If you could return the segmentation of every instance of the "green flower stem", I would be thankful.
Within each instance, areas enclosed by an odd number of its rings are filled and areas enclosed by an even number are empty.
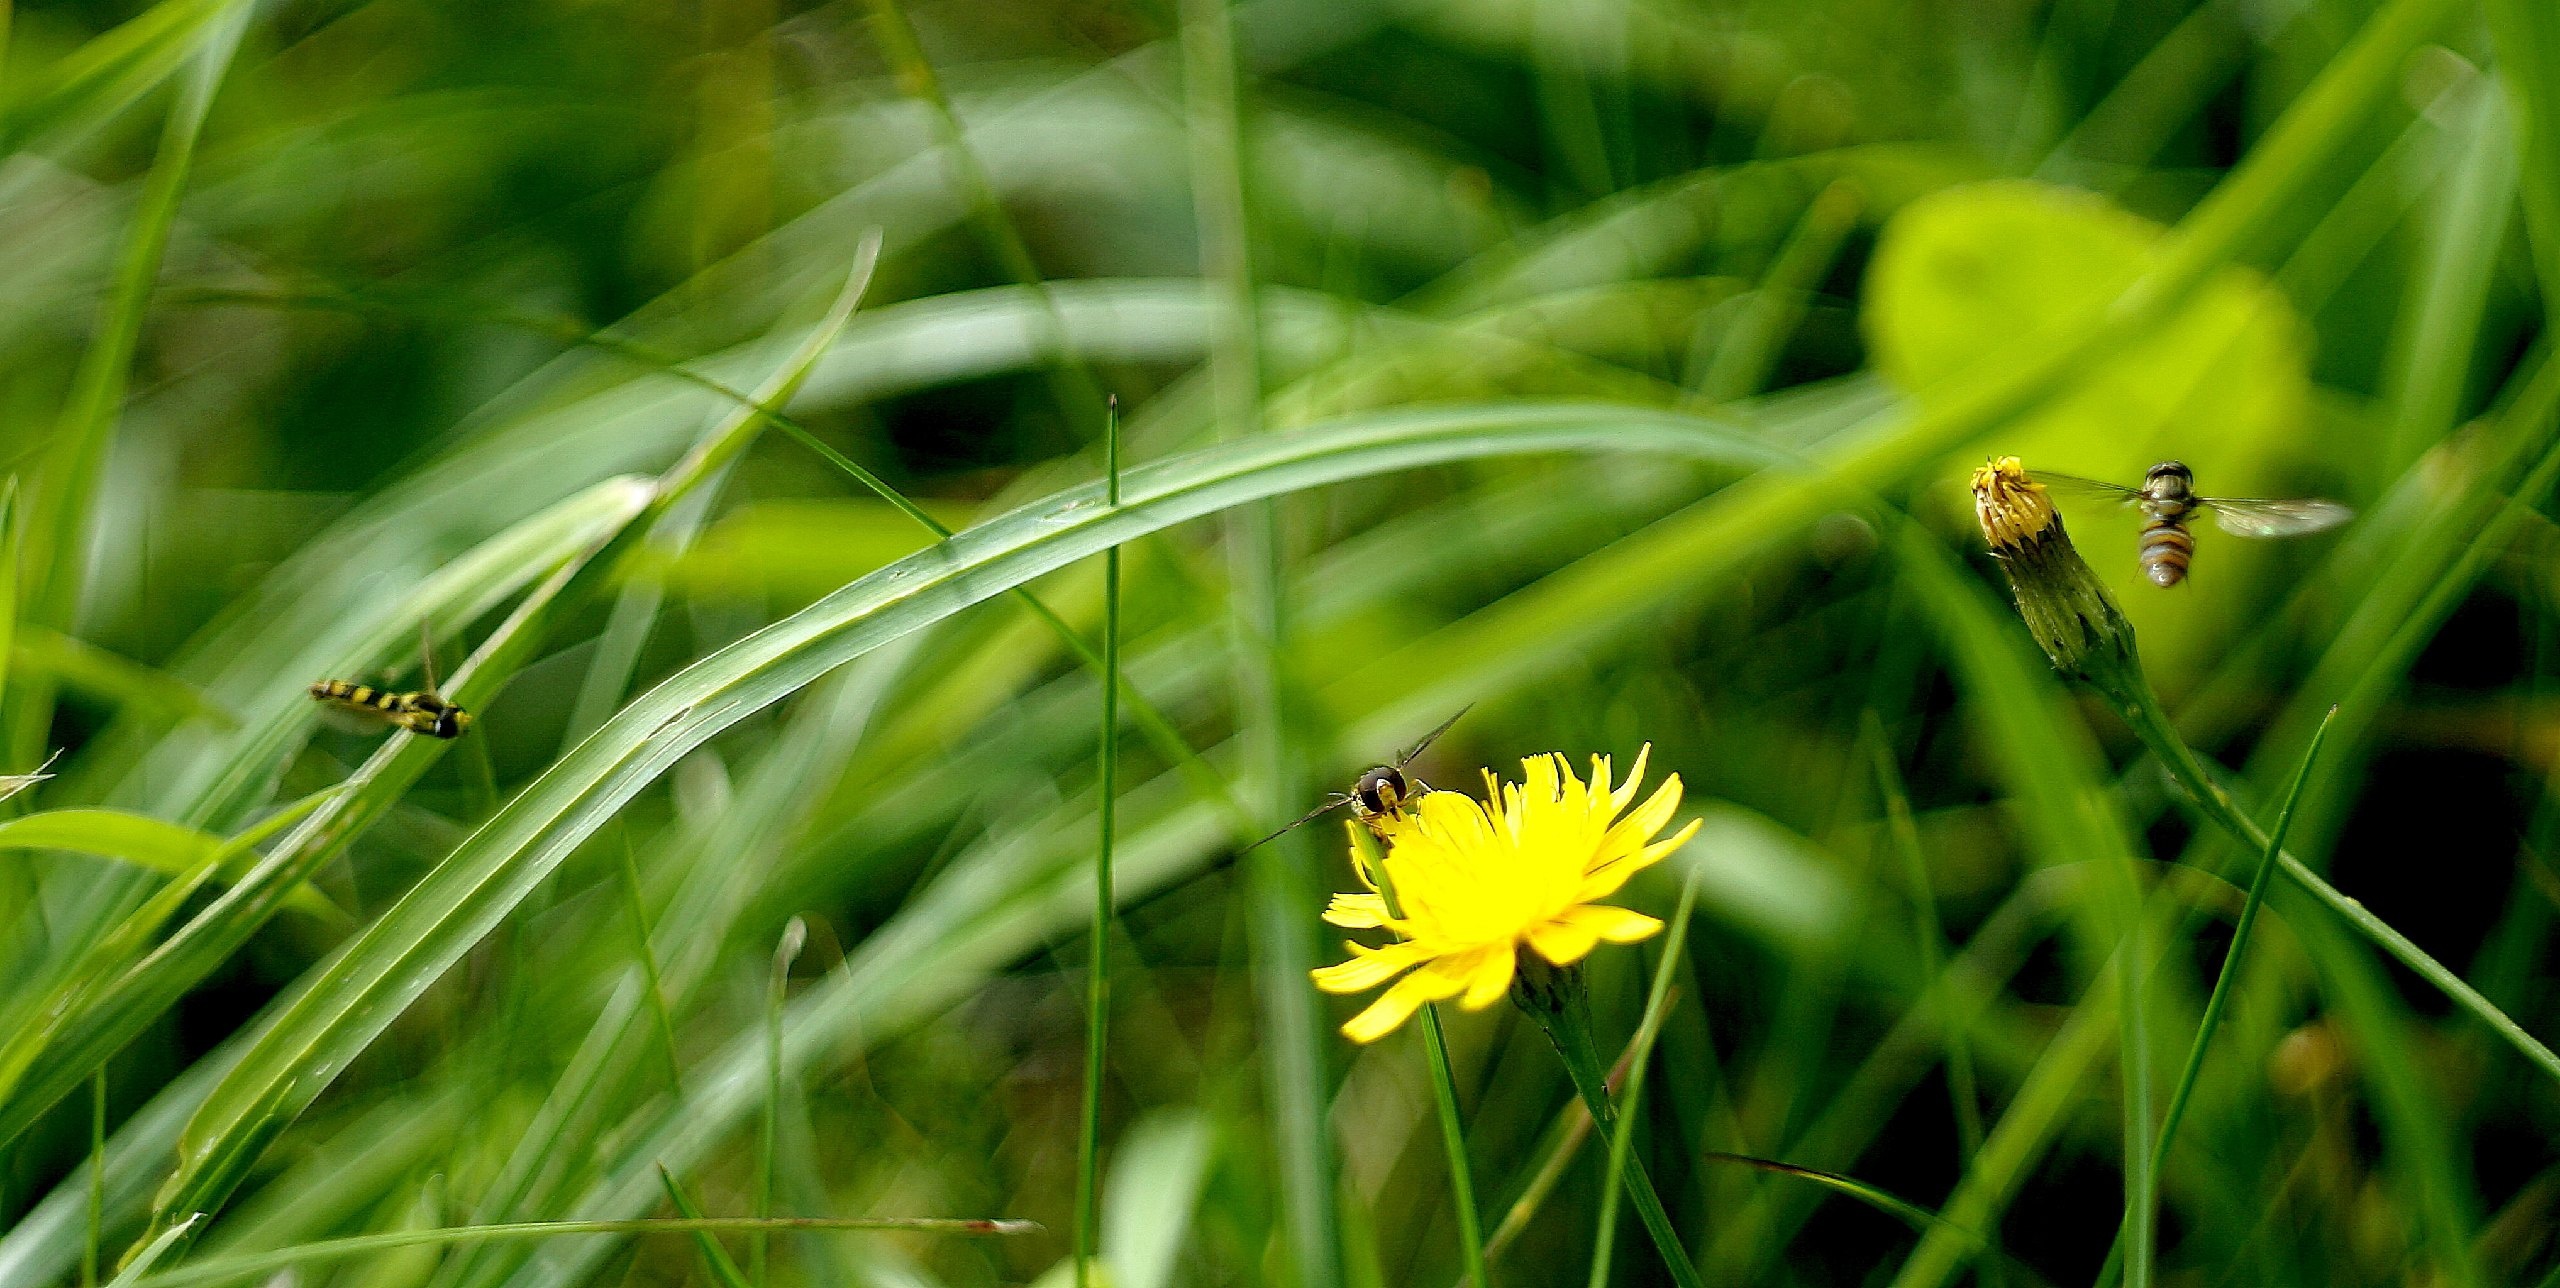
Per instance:
[[[2179,1124],[2200,1074],[2212,1035],[2216,1031],[2258,916],[2296,805],[2337,709],[2333,706],[2316,730],[2282,804],[2271,839],[2260,847],[2261,860],[2255,871],[2229,945],[2202,1014],[2190,1052],[2167,1107],[2152,1156],[2151,1173],[2155,1186],[2165,1167]],[[2124,1232],[2121,1228],[2095,1283],[2102,1286],[2114,1281],[2125,1255]]]
[[[1437,1114],[1447,1155],[1453,1206],[1457,1219],[1463,1282],[1478,1288],[1490,1288],[1484,1256],[1484,1243],[1457,1101],[1454,1076],[1436,1003],[1423,1007],[1423,1035],[1433,1083]]]
[[[2270,836],[2236,806],[2177,732],[2147,682],[2137,678],[2135,683],[2110,691],[2137,737],[2164,764],[2173,780],[2211,821],[2251,847],[2274,852],[2276,867],[2302,889],[2407,968],[2444,993],[2555,1080],[2560,1080],[2560,1055],[2525,1030],[2458,975],[2289,853],[2271,845]]]
[[[1459,1110],[1453,1072],[1436,1003],[1422,1007],[1423,1032],[1438,1117],[1447,1157],[1453,1204],[1458,1225],[1463,1282],[1476,1288],[1491,1288],[1486,1270],[1485,1247]],[[1364,829],[1353,828],[1354,861],[1375,877],[1382,899],[1393,916],[1402,918],[1374,837]]]
[[[1523,1007],[1540,1026],[1556,1050],[1600,1133],[1614,1134],[1618,1118],[1591,1033],[1587,993],[1577,971],[1549,968],[1532,954],[1522,954],[1523,981],[1533,972],[1547,976],[1559,987],[1541,989],[1537,983],[1515,984],[1516,993],[1547,992],[1553,1004],[1524,1003]],[[1622,1177],[1628,1198],[1679,1288],[1702,1288],[1701,1278],[1672,1225],[1641,1160],[1629,1156]]]

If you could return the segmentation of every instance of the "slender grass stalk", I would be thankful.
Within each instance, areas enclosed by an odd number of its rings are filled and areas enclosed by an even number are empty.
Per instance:
[[[899,0],[869,0],[873,29],[901,90],[928,108],[941,149],[951,168],[981,240],[1013,280],[1033,293],[1041,315],[1032,347],[1042,356],[1059,412],[1071,427],[1084,424],[1090,408],[1107,401],[1099,381],[1067,342],[1064,318],[1022,235],[1005,210],[992,179],[968,138],[932,63],[925,53]]]
[[[1634,1112],[1640,1100],[1651,1049],[1667,1015],[1673,977],[1683,947],[1702,868],[1693,866],[1682,890],[1650,988],[1646,1007],[1631,1049],[1620,1119],[1611,1137],[1605,1177],[1616,1178],[1625,1175],[1631,1147]],[[1588,1283],[1590,1288],[1607,1288],[1614,1248],[1619,1186],[1611,1182],[1604,1186]]]
[[[1422,1016],[1425,1049],[1434,1089],[1435,1114],[1441,1131],[1450,1177],[1452,1208],[1456,1220],[1463,1283],[1474,1288],[1489,1288],[1483,1235],[1447,1043],[1437,1004],[1425,1005]]]
[[[1922,848],[1906,791],[1879,718],[1871,707],[1865,714],[1866,732],[1890,838],[1904,860],[1911,886],[1924,988],[1936,988],[1945,970],[1945,942],[1926,854]],[[1957,1130],[1960,1167],[1969,1167],[1982,1148],[1984,1132],[1978,1086],[1969,1042],[1959,1019],[1950,1012],[1943,1027],[1948,1083]]]
[[[87,1228],[81,1271],[81,1281],[85,1288],[96,1284],[104,1221],[106,1156],[105,1145],[106,1090],[105,1069],[103,1064],[91,1074],[90,1135]]]
[[[680,1093],[684,1084],[667,997],[653,945],[654,932],[649,919],[633,849],[627,830],[622,833],[621,876],[634,943],[634,953],[643,972],[643,981],[661,1055],[665,1063],[669,1090]]]
[[[1281,1214],[1295,1280],[1309,1288],[1331,1288],[1342,1281],[1342,1252],[1327,1118],[1325,1050],[1312,982],[1313,946],[1305,911],[1315,903],[1293,837],[1260,847],[1249,859],[1253,973],[1264,1020],[1261,1044],[1271,1105],[1270,1131],[1280,1168]],[[1203,271],[1219,301],[1209,345],[1211,394],[1222,439],[1250,440],[1262,432],[1262,356],[1245,174],[1240,78],[1229,0],[1180,0],[1186,130]],[[1280,685],[1285,646],[1277,499],[1265,499],[1230,510],[1225,529],[1236,690],[1249,778],[1261,788],[1253,836],[1290,815],[1296,792]]]
[[[2165,1163],[2202,1067],[2210,1039],[2218,1025],[2283,846],[2297,804],[2330,725],[2326,717],[2316,729],[2280,809],[2274,829],[2266,841],[2232,937],[2202,1015],[2191,1051],[2168,1103],[2154,1155],[2154,1178]]]
[[[772,1217],[778,1117],[783,1087],[783,1016],[791,968],[805,945],[808,931],[804,919],[794,916],[786,924],[773,953],[764,1019],[766,1090],[759,1126],[758,1173],[754,1215],[760,1219]],[[750,1277],[756,1288],[769,1288],[769,1232],[761,1229],[750,1233]]]
[[[2545,1073],[2560,1081],[2560,1057],[2459,976],[2375,914],[2280,847],[2275,849],[2277,868],[2305,892],[2489,1028]],[[2252,848],[2268,849],[2271,838],[2233,802],[2174,727],[2146,681],[2119,708],[2136,735],[2162,763],[2183,794],[2213,823]]]
[[[38,624],[69,632],[78,609],[87,561],[77,555],[94,519],[97,497],[145,321],[203,128],[255,6],[239,2],[207,23],[193,56],[195,61],[165,119],[157,150],[143,184],[93,340],[84,352],[50,443],[27,534],[35,543],[34,558],[24,566],[27,615]],[[52,707],[52,684],[43,681],[19,686],[10,696],[6,744],[18,759],[33,760],[44,739]]]
[[[709,1230],[692,1231],[692,1237],[705,1268],[719,1288],[752,1288],[744,1273]],[[663,1188],[682,1218],[699,1220],[704,1214],[668,1168],[661,1164],[657,1169]]]
[[[1115,544],[1104,552],[1105,579],[1102,634],[1101,713],[1097,744],[1097,841],[1094,902],[1087,975],[1086,1063],[1079,1143],[1074,1243],[1074,1283],[1080,1288],[1089,1284],[1099,1220],[1098,1166],[1102,1088],[1105,1075],[1109,996],[1108,951],[1116,902],[1112,860],[1115,837],[1119,725],[1121,548]],[[1105,435],[1105,502],[1115,509],[1121,502],[1121,448],[1117,399],[1107,405]]]
[[[1437,1003],[1420,1007],[1427,1064],[1432,1080],[1436,1119],[1441,1132],[1450,1180],[1452,1204],[1457,1224],[1463,1284],[1476,1288],[1491,1288],[1486,1269],[1487,1256],[1455,1080]],[[1347,827],[1359,864],[1376,879],[1380,893],[1393,917],[1403,916],[1374,837],[1365,827]]]
[[[2329,728],[2331,719],[2325,717],[2316,729],[2282,804],[2274,829],[2261,848],[2261,860],[2254,873],[2230,943],[2205,1006],[2184,1068],[2169,1101],[2151,1159],[2154,1184],[2165,1166],[2177,1130],[2194,1087],[2199,1078],[2212,1034],[2217,1029],[2258,915],[2298,801]],[[2095,1282],[2101,1285],[2112,1283],[2124,1252],[2124,1233],[2121,1229]]]
[[[404,1248],[538,1240],[573,1236],[706,1234],[724,1232],[896,1232],[969,1236],[1007,1236],[1042,1233],[1039,1223],[1015,1219],[959,1218],[772,1218],[695,1217],[612,1220],[527,1222],[404,1230],[324,1240],[236,1256],[209,1257],[176,1270],[140,1278],[135,1288],[203,1288],[207,1285],[259,1279],[296,1266]]]

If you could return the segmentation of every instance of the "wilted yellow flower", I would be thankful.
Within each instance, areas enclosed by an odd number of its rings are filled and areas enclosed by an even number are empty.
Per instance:
[[[2136,675],[2133,631],[2116,604],[2070,541],[2058,510],[2014,455],[1992,459],[1974,472],[1971,481],[1978,521],[2011,586],[2020,615],[2051,662],[2061,673],[2088,680],[2111,694],[2122,695]]]
[[[1400,941],[1377,948],[1349,942],[1351,960],[1312,972],[1317,986],[1331,993],[1356,993],[1395,980],[1392,988],[1342,1028],[1351,1039],[1367,1043],[1393,1030],[1423,1004],[1457,996],[1467,1009],[1480,1009],[1503,997],[1512,984],[1518,954],[1526,949],[1561,967],[1579,960],[1600,942],[1636,942],[1660,930],[1661,921],[1633,911],[1592,902],[1613,895],[1629,877],[1681,847],[1699,828],[1695,821],[1667,840],[1653,841],[1681,803],[1681,780],[1673,774],[1643,804],[1627,812],[1643,776],[1649,744],[1624,784],[1613,786],[1610,759],[1594,756],[1590,783],[1574,776],[1560,753],[1524,759],[1522,784],[1505,784],[1487,773],[1488,800],[1481,803],[1459,792],[1437,791],[1422,796],[1388,832],[1383,879],[1361,867],[1366,893],[1336,895],[1324,918],[1346,928],[1385,928]]]

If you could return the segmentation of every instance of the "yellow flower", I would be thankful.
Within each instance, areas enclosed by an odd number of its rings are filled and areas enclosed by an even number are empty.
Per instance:
[[[1345,1035],[1364,1044],[1394,1030],[1422,1004],[1457,996],[1468,1010],[1487,1007],[1510,990],[1518,953],[1526,947],[1559,967],[1578,961],[1600,942],[1634,943],[1660,930],[1660,920],[1593,901],[1612,895],[1630,876],[1675,851],[1697,832],[1696,820],[1666,841],[1652,841],[1680,806],[1681,784],[1676,774],[1623,819],[1643,777],[1649,744],[1625,784],[1613,787],[1609,759],[1594,756],[1590,784],[1574,776],[1560,753],[1524,759],[1522,784],[1504,784],[1487,772],[1487,803],[1453,791],[1430,791],[1388,828],[1383,885],[1362,865],[1367,893],[1335,895],[1324,919],[1345,928],[1385,928],[1400,940],[1378,949],[1350,942],[1351,960],[1312,972],[1317,986],[1331,993],[1357,993],[1396,979],[1386,993],[1342,1028]]]

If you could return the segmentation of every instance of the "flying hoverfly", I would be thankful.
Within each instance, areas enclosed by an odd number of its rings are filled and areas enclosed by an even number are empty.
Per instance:
[[[1251,850],[1339,808],[1350,807],[1356,817],[1378,834],[1385,835],[1385,820],[1401,815],[1407,803],[1430,791],[1429,785],[1408,777],[1404,770],[1466,714],[1472,703],[1437,726],[1391,764],[1373,765],[1358,778],[1349,793],[1331,793],[1327,800],[1289,824],[1245,847]]]
[[[2172,460],[2153,465],[2138,488],[2038,470],[2033,477],[2056,491],[2137,507],[2143,517],[2139,554],[2142,569],[2154,584],[2166,589],[2184,580],[2193,557],[2194,539],[2188,525],[2198,512],[2210,512],[2221,529],[2234,535],[2251,538],[2274,538],[2317,532],[2336,526],[2354,516],[2351,508],[2326,499],[2252,499],[2201,497],[2194,492],[2192,471],[2184,463]]]
[[[472,714],[438,694],[431,643],[422,624],[421,633],[424,688],[413,691],[392,691],[345,680],[327,679],[314,682],[308,689],[312,697],[332,707],[389,724],[415,734],[446,740],[456,739],[473,724]]]

